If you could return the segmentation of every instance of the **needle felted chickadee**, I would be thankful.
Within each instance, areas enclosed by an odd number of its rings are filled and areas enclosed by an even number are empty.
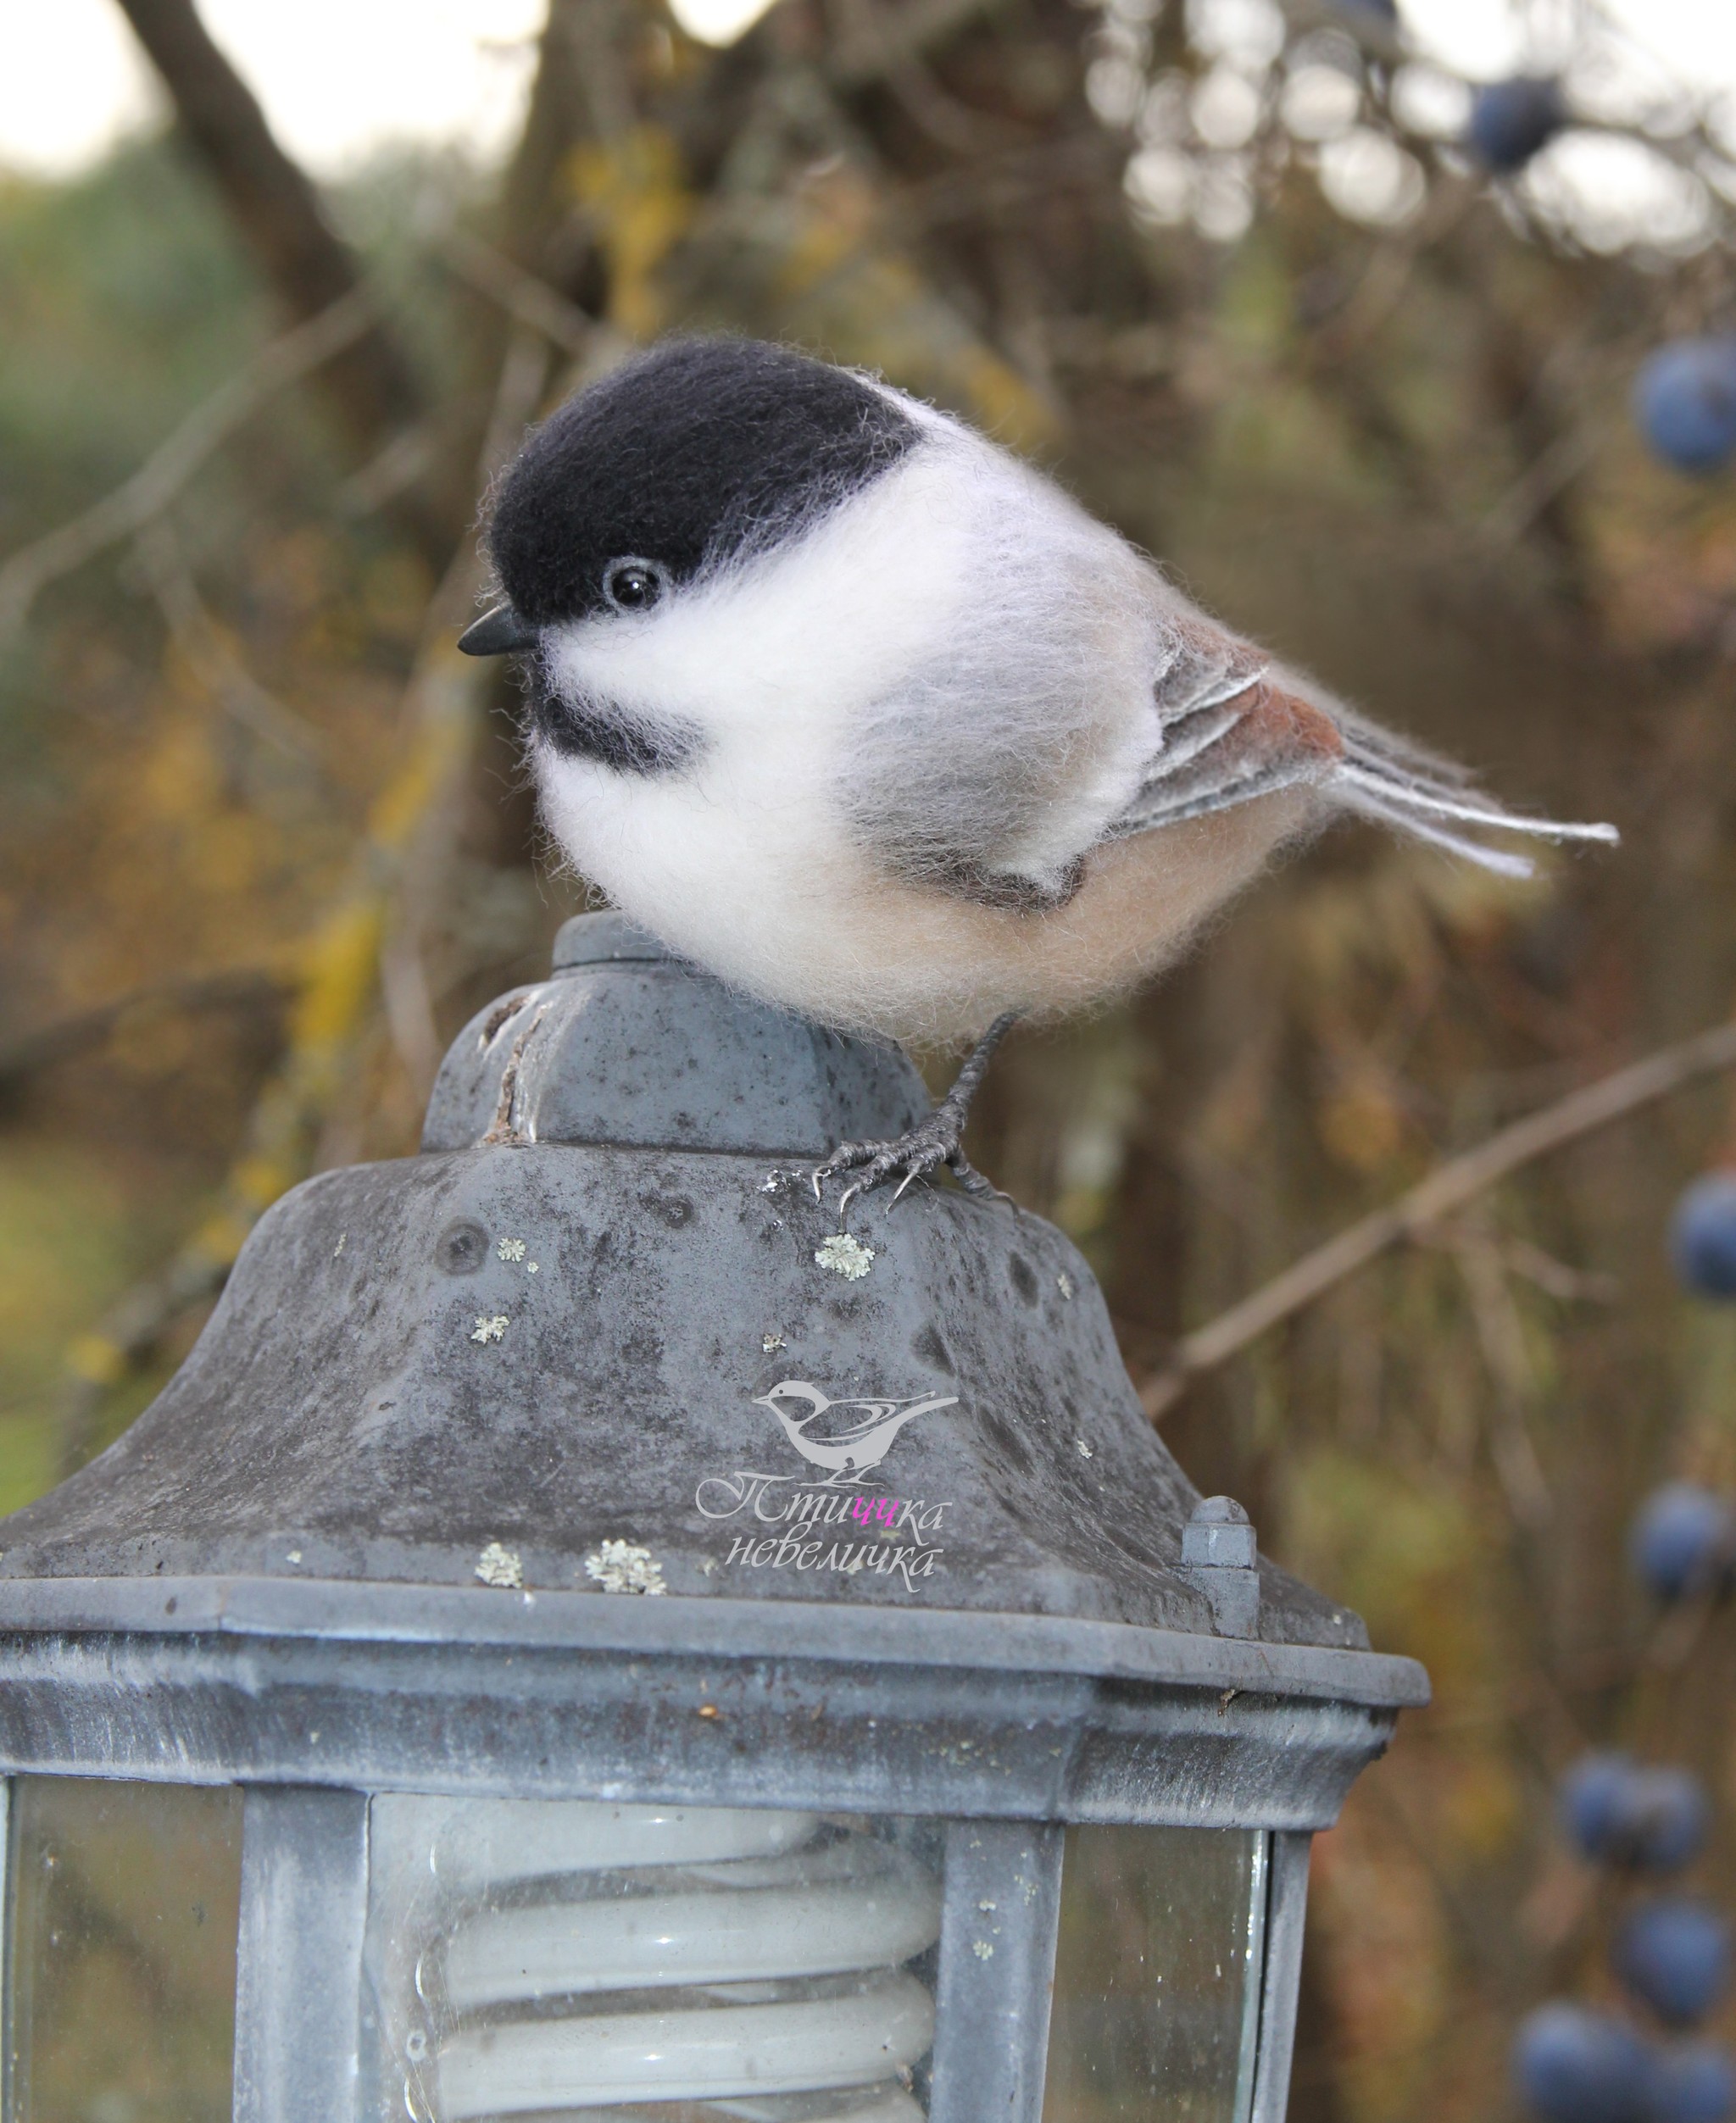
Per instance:
[[[758,342],[702,337],[661,343],[571,397],[534,431],[496,493],[487,542],[504,597],[461,638],[468,653],[522,655],[529,675],[529,747],[548,823],[576,870],[669,947],[743,990],[837,1028],[921,1042],[978,1041],[955,1087],[922,1126],[898,1142],[844,1144],[813,1177],[854,1172],[844,1198],[896,1173],[904,1184],[946,1162],[966,1187],[987,1188],[959,1151],[965,1109],[998,1039],[1020,1014],[1061,1013],[1142,981],[1173,959],[1209,914],[1290,844],[1341,812],[1360,814],[1511,875],[1531,865],[1471,836],[1475,829],[1613,842],[1613,829],[1521,818],[1476,792],[1460,772],[1390,735],[1200,612],[1149,560],[1031,468],[960,422],[876,380]]]

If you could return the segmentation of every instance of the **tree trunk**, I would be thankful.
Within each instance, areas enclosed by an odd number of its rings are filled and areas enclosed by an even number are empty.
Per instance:
[[[192,0],[119,0],[131,24],[170,93],[181,131],[220,191],[233,220],[273,292],[292,319],[303,322],[328,308],[360,284],[357,259],[329,222],[314,185],[275,139],[258,99],[209,35]],[[353,451],[361,459],[373,457],[426,412],[423,393],[404,353],[382,323],[334,357],[317,373],[323,392]],[[412,490],[392,504],[394,516],[433,568],[442,568],[450,553],[457,525],[423,491]]]

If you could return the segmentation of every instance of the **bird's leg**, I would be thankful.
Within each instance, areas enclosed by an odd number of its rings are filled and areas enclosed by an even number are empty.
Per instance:
[[[840,1222],[854,1197],[874,1188],[895,1174],[902,1175],[893,1199],[898,1200],[916,1180],[945,1164],[965,1190],[977,1196],[1006,1198],[966,1161],[960,1147],[968,1109],[998,1046],[1021,1014],[1015,1010],[998,1018],[973,1048],[949,1092],[925,1120],[897,1140],[843,1143],[810,1175],[816,1198],[821,1198],[825,1180],[844,1171],[857,1174],[839,1198]]]

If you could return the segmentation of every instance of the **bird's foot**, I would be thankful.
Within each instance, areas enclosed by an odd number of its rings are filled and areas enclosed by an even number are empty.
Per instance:
[[[826,1181],[844,1173],[854,1174],[841,1194],[838,1205],[841,1225],[853,1199],[896,1176],[899,1181],[892,1199],[895,1204],[915,1182],[945,1165],[964,1191],[977,1197],[1011,1201],[967,1162],[960,1146],[963,1120],[943,1103],[904,1136],[891,1140],[844,1143],[808,1175],[816,1199],[822,1199]]]

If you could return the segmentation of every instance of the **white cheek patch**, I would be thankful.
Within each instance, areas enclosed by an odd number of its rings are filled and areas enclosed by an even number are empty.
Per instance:
[[[676,591],[650,614],[601,615],[550,631],[544,653],[554,686],[606,696],[631,709],[693,718],[715,737],[738,733],[750,742],[799,723],[845,720],[912,669],[958,624],[970,568],[971,511],[946,454],[925,444],[859,495],[837,507],[797,542],[723,568]]]

